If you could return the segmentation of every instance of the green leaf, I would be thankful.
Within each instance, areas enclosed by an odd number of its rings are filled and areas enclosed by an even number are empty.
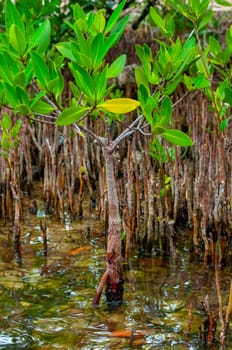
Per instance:
[[[19,72],[19,73],[15,75],[14,80],[14,84],[17,85],[22,86],[26,86],[26,74],[23,72]]]
[[[180,53],[181,60],[177,71],[173,79],[173,80],[179,78],[182,73],[191,60],[195,57],[195,38],[191,37],[185,43],[181,52]]]
[[[208,12],[208,8],[210,4],[211,0],[201,0],[199,12],[200,17],[202,17],[207,16]]]
[[[206,78],[205,78],[204,74],[199,74],[199,76],[194,79],[193,80],[194,85],[196,89],[198,89],[207,88],[211,86],[211,85],[210,81]]]
[[[223,0],[215,0],[216,3],[222,6],[226,6],[231,7],[232,5],[230,2]]]
[[[13,83],[15,77],[19,72],[20,70],[16,62],[8,52],[4,51],[0,55],[0,77],[7,81],[11,83]]]
[[[226,88],[225,89],[225,102],[228,102],[232,108],[232,88],[228,88],[230,87]]]
[[[50,22],[47,18],[35,31],[32,37],[32,47],[37,47],[37,48],[36,52],[41,53],[45,52],[50,44],[51,28]]]
[[[71,81],[69,82],[69,86],[74,97],[76,97],[77,101],[80,97],[81,95],[81,90]]]
[[[168,96],[164,98],[161,103],[161,117],[162,115],[161,123],[164,127],[170,120],[172,115],[172,105],[171,100]]]
[[[72,47],[72,43],[70,42],[61,42],[55,45],[55,46],[58,51],[66,58],[73,62],[76,62],[76,59],[73,53]]]
[[[12,144],[8,136],[9,135],[3,134],[1,140],[1,146],[5,149],[3,150],[9,151],[12,146]]]
[[[104,38],[102,34],[103,33],[99,33],[94,37],[91,48],[93,60],[93,69],[101,62],[104,57],[105,52],[104,47]]]
[[[107,22],[105,30],[105,34],[106,34],[111,31],[113,27],[114,27],[118,20],[122,11],[122,10],[126,3],[126,0],[123,0],[115,9],[111,15],[108,21]]]
[[[28,94],[22,87],[18,86],[17,85],[15,90],[17,95],[17,97],[18,101],[28,106],[30,105]]]
[[[162,137],[166,140],[172,144],[177,145],[182,147],[186,147],[194,145],[193,144],[192,139],[187,135],[183,132],[179,130],[175,129],[166,129],[164,133],[162,133]]]
[[[67,108],[59,115],[57,119],[56,124],[61,126],[68,125],[69,125],[78,121],[90,108],[81,106],[73,106],[68,108]]]
[[[231,54],[232,50],[232,25],[230,25],[230,26],[226,32],[226,42],[228,49]]]
[[[153,7],[151,7],[150,10],[150,16],[154,24],[159,27],[162,31],[166,32],[165,24],[161,16],[158,14],[157,10]]]
[[[30,107],[32,107],[47,93],[44,91],[40,91],[33,99],[31,103]]]
[[[76,4],[72,5],[73,12],[73,16],[75,21],[79,19],[85,20],[86,16],[85,13],[82,8],[78,3],[74,3]]]
[[[222,49],[220,43],[219,45],[219,41],[212,36],[210,36],[209,39],[209,45],[211,53],[215,56],[216,56],[222,52]]]
[[[76,20],[75,23],[75,27],[70,25],[70,26],[73,30],[75,33],[75,28],[78,28],[82,33],[83,31],[83,33],[88,31],[87,23],[86,20],[79,18],[81,19]]]
[[[163,134],[165,132],[165,128],[162,126],[158,124],[156,126],[152,128],[152,131],[153,135]]]
[[[116,59],[114,61],[108,68],[107,74],[107,78],[114,78],[118,76],[123,72],[126,62],[126,56],[127,55],[123,54]]]
[[[17,136],[18,137],[20,129],[22,124],[22,120],[21,119],[17,119],[16,123],[15,124],[11,130],[10,135],[14,140]]]
[[[107,68],[106,68],[101,72],[95,72],[93,75],[93,80],[95,88],[96,99],[96,103],[98,103],[105,97],[107,90],[107,81],[106,76]]]
[[[135,69],[135,78],[137,86],[140,88],[141,84],[145,89],[146,87],[147,92],[151,91],[149,89],[149,85],[147,76],[142,68],[142,67],[137,66]]]
[[[107,100],[101,104],[97,105],[97,108],[101,108],[111,113],[117,114],[121,114],[128,113],[136,109],[140,104],[140,102],[136,100],[128,98],[115,98],[117,99],[113,99]]]
[[[20,15],[16,7],[11,1],[12,0],[8,0],[6,1],[5,20],[5,25],[8,32],[9,32],[11,26],[14,25],[18,26],[23,32],[25,31],[24,24]]]
[[[175,23],[173,17],[169,12],[165,17],[165,26],[167,31],[167,35],[170,40],[173,36],[175,32]]]
[[[198,30],[200,31],[202,29],[207,25],[208,25],[209,21],[210,21],[214,14],[214,12],[212,11],[208,11],[203,17],[200,22],[198,26]]]
[[[180,74],[179,77],[175,77],[175,80],[174,77],[171,81],[170,80],[167,84],[165,88],[164,93],[166,95],[171,95],[176,89],[178,85],[181,82],[182,78]]]
[[[41,84],[45,87],[47,87],[48,81],[50,80],[50,76],[49,71],[47,66],[40,56],[36,53],[34,52],[32,52],[30,53],[32,61],[33,69],[35,76]]]
[[[200,8],[200,4],[201,6],[200,0],[189,0],[190,7],[191,7],[197,19],[199,16]]]
[[[103,9],[99,9],[101,10],[98,10],[94,17],[91,28],[94,32],[95,33],[103,33],[105,26],[106,22],[104,14],[105,10]]]
[[[30,108],[30,109],[33,113],[40,114],[49,115],[55,108],[53,107],[49,104],[43,101],[40,100],[36,102],[33,101],[33,103]]]
[[[0,124],[4,132],[8,132],[8,130],[10,130],[12,126],[12,123],[11,118],[8,114],[4,112],[3,117],[0,121]]]
[[[20,104],[16,106],[16,111],[22,116],[28,116],[30,114],[30,110],[26,104]]]
[[[83,68],[86,67],[88,71],[92,71],[93,69],[93,62],[94,56],[93,58],[92,52],[90,55],[91,47],[89,47],[89,53],[86,54],[80,51],[80,47],[78,43],[76,42],[71,42],[71,44],[72,52],[75,58],[75,62],[83,67]],[[89,41],[89,45],[91,44]]]
[[[124,229],[121,233],[121,240],[124,240],[126,237],[126,230]]]
[[[108,50],[117,44],[123,33],[124,32],[129,20],[130,15],[126,15],[128,16],[123,17],[117,24],[112,31],[109,37],[107,38],[105,48],[105,52],[108,52]]]
[[[51,59],[48,60],[48,65],[50,76],[50,80],[47,85],[48,90],[53,93],[56,97],[57,101],[59,99],[62,93],[64,86],[64,80],[63,76],[60,71],[55,62]]]
[[[15,50],[17,52],[19,56],[23,56],[26,50],[27,45],[24,32],[18,26],[14,24],[12,24],[9,31],[9,41],[11,45]]]
[[[145,85],[141,83],[142,84],[138,84],[139,88],[138,89],[139,102],[140,101],[142,105],[147,103],[147,100],[149,96],[149,91]]]
[[[16,92],[14,87],[8,83],[6,82],[4,82],[5,96],[7,102],[11,107],[15,107],[18,103],[18,100]]]
[[[229,121],[229,119],[227,118],[223,120],[220,124],[220,131],[223,131],[221,132],[226,131],[224,130],[228,127]]]
[[[95,100],[95,88],[92,77],[91,76],[86,70],[79,65],[78,65],[74,63],[71,66],[76,82],[77,86],[83,91],[86,96],[91,98],[94,102]]]

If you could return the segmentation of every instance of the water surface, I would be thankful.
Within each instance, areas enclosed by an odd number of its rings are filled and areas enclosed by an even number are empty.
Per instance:
[[[90,217],[76,223],[70,223],[68,217],[63,225],[39,212],[37,216],[28,215],[22,227],[21,260],[16,258],[12,250],[12,245],[9,241],[10,227],[2,227],[0,249],[0,349],[149,349],[205,349],[204,344],[199,342],[199,327],[204,325],[205,315],[202,305],[207,295],[211,310],[218,314],[218,301],[215,282],[214,267],[204,267],[201,262],[191,260],[188,235],[178,232],[179,240],[177,244],[178,256],[175,260],[168,256],[140,257],[136,251],[132,253],[128,263],[124,263],[125,291],[123,305],[116,309],[111,309],[106,306],[103,294],[99,308],[92,308],[93,297],[104,270],[105,242],[101,223]],[[220,270],[221,291],[225,310],[228,303],[231,267]],[[47,252],[45,249],[39,223],[46,223],[47,227]],[[227,336],[225,349],[232,349],[232,334]],[[221,349],[217,339],[209,349]],[[218,335],[220,328],[220,323],[217,319]]]

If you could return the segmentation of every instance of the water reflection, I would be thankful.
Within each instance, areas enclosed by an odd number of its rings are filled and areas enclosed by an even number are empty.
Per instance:
[[[92,309],[92,299],[104,269],[105,249],[101,233],[101,224],[93,220],[85,224],[81,223],[74,224],[67,221],[63,226],[53,222],[47,222],[47,251],[44,255],[44,240],[41,234],[40,216],[38,222],[34,222],[30,227],[26,227],[22,233],[22,258],[19,265],[16,261],[6,234],[2,238],[0,246],[0,328],[0,349],[129,349],[133,348],[146,349],[199,349],[198,332],[204,318],[201,303],[208,294],[211,308],[217,312],[218,306],[215,282],[214,269],[203,267],[201,263],[194,265],[188,261],[186,251],[175,260],[167,256],[141,257],[134,255],[124,267],[125,287],[124,304],[116,309],[110,309],[104,306],[104,296],[100,308]],[[231,271],[221,274],[223,304],[227,303]],[[189,331],[189,315],[190,305],[192,305],[192,317],[191,326]],[[228,336],[228,349],[232,343],[232,339]],[[77,254],[68,254],[77,248]],[[78,249],[88,245],[89,249]],[[218,342],[213,348],[219,348]],[[185,251],[179,248],[180,252]]]

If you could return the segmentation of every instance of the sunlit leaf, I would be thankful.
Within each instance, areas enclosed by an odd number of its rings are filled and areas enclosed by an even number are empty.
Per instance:
[[[15,107],[18,103],[18,99],[15,89],[12,85],[7,83],[8,82],[4,82],[5,96],[8,103],[13,107]]]
[[[126,0],[123,0],[115,9],[111,15],[106,25],[105,32],[106,33],[110,32],[114,26],[117,22],[119,18],[123,8],[125,6]]]
[[[26,43],[25,35],[21,28],[14,24],[10,27],[9,34],[9,41],[12,47],[15,49],[19,56],[23,56],[25,52],[27,44]]]
[[[85,20],[86,15],[81,6],[79,5],[81,4],[75,3],[76,4],[72,5],[73,12],[73,16],[75,21],[79,19]]]
[[[71,106],[73,107],[66,108],[58,117],[56,124],[61,126],[64,125],[69,125],[79,120],[86,112],[86,111],[90,110],[90,108],[81,106]]]
[[[38,45],[37,52],[41,53],[46,51],[45,50],[48,48],[50,42],[51,28],[50,22],[47,18],[35,31],[32,38],[32,43],[33,47]]]
[[[0,124],[4,132],[6,132],[12,127],[12,123],[11,118],[6,112],[5,114],[4,112],[3,117],[0,121]]]
[[[182,147],[186,147],[194,145],[193,144],[193,142],[191,138],[183,132],[179,130],[175,129],[166,129],[164,133],[162,133],[162,137],[166,140],[172,144],[177,145]]]
[[[61,42],[55,45],[55,46],[57,49],[63,56],[71,61],[76,62],[76,59],[74,55],[73,56],[72,45],[70,42]]]
[[[17,119],[16,123],[15,124],[12,128],[10,134],[12,138],[14,138],[18,137],[19,132],[22,124],[22,120],[21,119]]]
[[[194,85],[196,89],[198,89],[207,88],[211,86],[211,85],[210,81],[206,78],[205,78],[204,74],[199,74],[199,76],[194,79],[193,80]]]
[[[97,72],[93,74],[93,81],[95,86],[96,96],[96,100],[97,102],[101,102],[107,92],[107,80],[106,78],[107,70],[106,68],[101,72]]]
[[[112,78],[116,77],[123,72],[126,62],[126,56],[127,55],[123,54],[116,59],[114,61],[109,67],[107,72],[107,76],[108,78]]]
[[[92,77],[91,76],[83,67],[74,63],[71,65],[73,73],[74,74],[77,86],[83,91],[86,96],[92,98],[94,101],[95,97],[95,88]]]
[[[97,11],[97,13],[95,14],[91,28],[96,33],[102,33],[104,30],[106,22],[104,14],[105,9],[100,9],[102,10]]]
[[[13,24],[18,26],[23,32],[24,30],[24,24],[22,19],[16,7],[11,0],[7,0],[6,2],[5,21],[6,28],[9,32],[11,26],[13,25]]]
[[[37,101],[33,101],[33,103],[30,108],[31,111],[38,114],[42,114],[49,115],[55,108],[53,107],[49,104],[43,101],[39,100]]]
[[[99,64],[102,59],[104,56],[104,38],[102,34],[103,33],[99,33],[94,37],[91,48],[93,57],[93,61],[94,67]]]
[[[203,17],[200,22],[198,26],[198,30],[200,30],[206,26],[213,16],[214,15],[213,11],[208,11]]]
[[[151,7],[150,10],[150,16],[154,24],[159,27],[159,28],[165,32],[166,32],[165,24],[162,18],[158,13],[156,9],[153,7]]]
[[[118,114],[122,114],[130,112],[136,109],[140,104],[140,102],[136,100],[128,98],[117,98],[115,99],[107,100],[101,104],[97,105],[97,108],[102,108],[107,111],[111,113]]]
[[[161,109],[162,121],[162,125],[166,125],[167,122],[171,119],[172,111],[172,106],[171,99],[168,97],[166,97],[162,100],[161,105]]]
[[[107,53],[109,49],[116,45],[124,32],[129,20],[130,15],[128,15],[119,20],[119,21],[114,28],[111,33],[109,37],[107,38],[105,48],[105,53]]]
[[[36,77],[43,86],[46,87],[49,80],[50,80],[50,76],[48,68],[44,61],[42,60],[41,56],[34,52],[30,52],[31,56],[33,68],[34,73]]]

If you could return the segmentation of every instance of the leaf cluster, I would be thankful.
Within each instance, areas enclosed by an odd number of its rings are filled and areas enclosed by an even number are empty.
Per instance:
[[[220,131],[224,131],[231,117],[231,78],[231,59],[232,27],[230,26],[226,33],[226,44],[225,48],[213,35],[204,36],[204,31],[211,22],[214,14],[210,7],[210,0],[194,0],[187,3],[183,0],[165,2],[170,10],[164,15],[163,10],[154,7],[150,8],[150,21],[159,33],[156,38],[159,48],[154,54],[148,44],[136,45],[136,52],[142,65],[136,68],[135,76],[138,87],[138,98],[141,103],[141,108],[145,117],[150,125],[154,135],[160,135],[171,143],[182,146],[187,146],[191,144],[190,138],[180,130],[171,129],[172,117],[172,95],[179,84],[185,85],[186,89],[190,92],[198,90],[202,91],[209,98],[209,107],[213,112]],[[160,139],[156,137],[151,144],[152,155],[160,154],[160,160],[164,161],[170,156],[163,149]],[[185,26],[191,29],[189,33],[181,36],[178,31],[179,18],[184,18]],[[220,78],[216,88],[214,79],[216,75]]]
[[[187,147],[192,145],[192,140],[188,135],[180,130],[181,126],[173,129],[172,115],[173,111],[172,96],[179,84],[184,84],[189,91],[202,90],[208,98],[220,124],[220,130],[224,130],[228,122],[228,117],[231,106],[231,68],[230,61],[232,49],[232,31],[231,26],[226,35],[226,49],[214,36],[209,36],[208,42],[203,44],[201,33],[212,18],[208,0],[186,2],[182,0],[166,2],[172,10],[164,16],[157,7],[150,7],[150,21],[159,29],[161,34],[157,40],[159,48],[154,54],[148,44],[136,45],[136,53],[141,63],[136,69],[135,76],[138,89],[138,100],[123,97],[111,98],[113,86],[111,79],[119,76],[123,71],[126,64],[126,55],[122,54],[110,64],[106,62],[106,57],[110,49],[118,43],[129,22],[129,15],[121,16],[127,0],[121,1],[108,16],[104,8],[86,12],[79,2],[71,6],[72,15],[68,15],[66,24],[71,34],[68,38],[51,43],[53,29],[52,16],[44,16],[44,9],[34,9],[31,0],[28,7],[14,5],[10,0],[6,0],[5,17],[5,26],[0,35],[0,104],[9,106],[19,118],[28,117],[32,119],[39,115],[51,116],[56,119],[56,124],[60,126],[74,124],[81,128],[83,119],[88,117],[105,119],[106,114],[109,120],[121,120],[121,115],[137,109],[150,126],[154,139],[151,143],[151,150],[153,155],[163,161],[175,155],[170,148],[167,155],[163,150],[161,138],[172,144]],[[186,38],[178,36],[176,32],[176,19],[180,15],[192,25],[192,30]],[[67,64],[73,78],[68,82],[73,98],[69,101],[63,101],[64,80],[63,71]],[[216,71],[222,79],[215,90],[213,87],[213,77]],[[41,15],[38,19],[28,15],[34,11],[41,11]],[[52,12],[56,8],[59,0],[51,4]]]

